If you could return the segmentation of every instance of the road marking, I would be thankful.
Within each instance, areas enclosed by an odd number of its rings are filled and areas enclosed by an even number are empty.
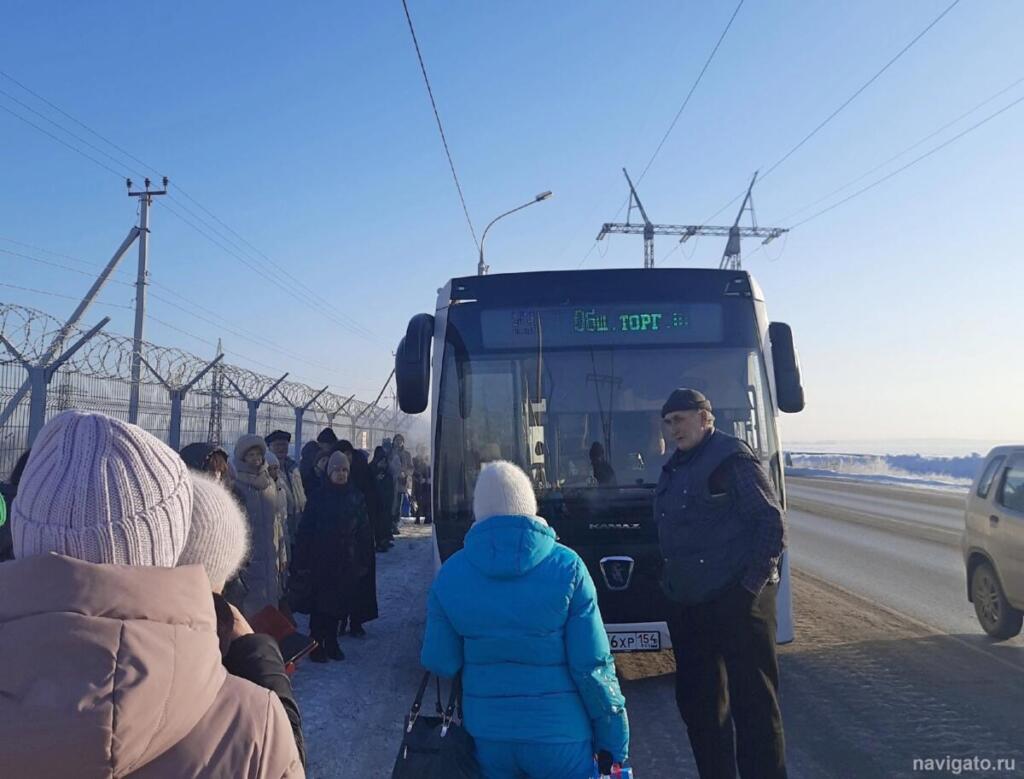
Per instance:
[[[989,659],[1006,666],[1014,671],[1024,673],[1024,666],[1013,662],[987,651],[982,647],[976,645],[935,626],[880,602],[874,600],[806,570],[793,565],[793,570],[801,576],[814,580],[870,606],[888,613],[893,616],[906,621],[932,634],[946,638],[968,649]]]

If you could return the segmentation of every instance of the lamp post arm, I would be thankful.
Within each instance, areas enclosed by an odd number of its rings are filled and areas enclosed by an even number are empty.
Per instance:
[[[489,222],[482,233],[479,250],[478,275],[486,275],[487,267],[484,262],[484,243],[488,232],[493,225],[503,218],[538,202],[541,202],[549,197],[552,193],[546,192],[542,196],[538,196],[531,200],[517,207],[500,214]]]

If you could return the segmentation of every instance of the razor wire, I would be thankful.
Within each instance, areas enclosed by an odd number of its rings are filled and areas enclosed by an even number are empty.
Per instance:
[[[70,408],[89,408],[122,417],[127,410],[127,391],[131,384],[132,338],[100,331],[82,345],[56,372],[47,395],[48,413]],[[410,419],[391,405],[379,405],[285,379],[261,402],[262,428],[272,424],[281,426],[294,417],[294,408],[309,405],[303,429],[310,424],[347,424],[355,435],[364,429],[382,436],[406,427]],[[188,429],[199,436],[203,415],[209,413],[215,401],[224,406],[225,429],[233,433],[240,427],[246,399],[262,398],[277,382],[277,378],[221,361],[190,390],[185,409]],[[140,425],[158,434],[169,413],[168,388],[183,388],[212,362],[182,349],[143,342],[140,353],[144,361],[139,382],[142,399]],[[39,364],[66,327],[61,320],[43,311],[16,304],[0,303],[0,333],[28,362]],[[0,407],[5,407],[26,378],[22,364],[0,344]],[[0,429],[0,473],[6,473],[24,435],[24,413],[14,413]],[[86,333],[83,327],[68,328],[61,343],[64,349]]]

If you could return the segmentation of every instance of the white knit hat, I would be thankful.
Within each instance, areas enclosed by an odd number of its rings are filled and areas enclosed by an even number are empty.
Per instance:
[[[86,562],[173,567],[184,547],[193,507],[193,487],[185,465],[174,451],[143,429],[102,414],[72,410],[55,417],[40,431],[20,483],[12,518],[14,553],[18,559],[55,551]]]
[[[249,540],[248,525],[239,505],[233,497],[219,482],[203,474],[191,473],[194,490],[194,504],[188,536],[177,565],[198,564],[204,566],[214,591],[220,592],[226,583],[239,569],[249,553]]]
[[[532,484],[528,476],[515,464],[505,461],[497,461],[483,465],[476,481],[473,504],[475,521],[481,521],[494,516],[518,515],[531,517],[537,515],[537,504]]]

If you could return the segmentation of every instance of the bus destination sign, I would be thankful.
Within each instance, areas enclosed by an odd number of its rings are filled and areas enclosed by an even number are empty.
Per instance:
[[[656,343],[720,343],[723,337],[722,310],[717,303],[693,303],[695,304],[655,305],[583,306],[547,308],[490,309],[481,311],[481,323],[484,345],[491,348],[506,348],[520,346],[535,346],[539,340],[546,347],[567,347],[577,345],[614,345]]]

